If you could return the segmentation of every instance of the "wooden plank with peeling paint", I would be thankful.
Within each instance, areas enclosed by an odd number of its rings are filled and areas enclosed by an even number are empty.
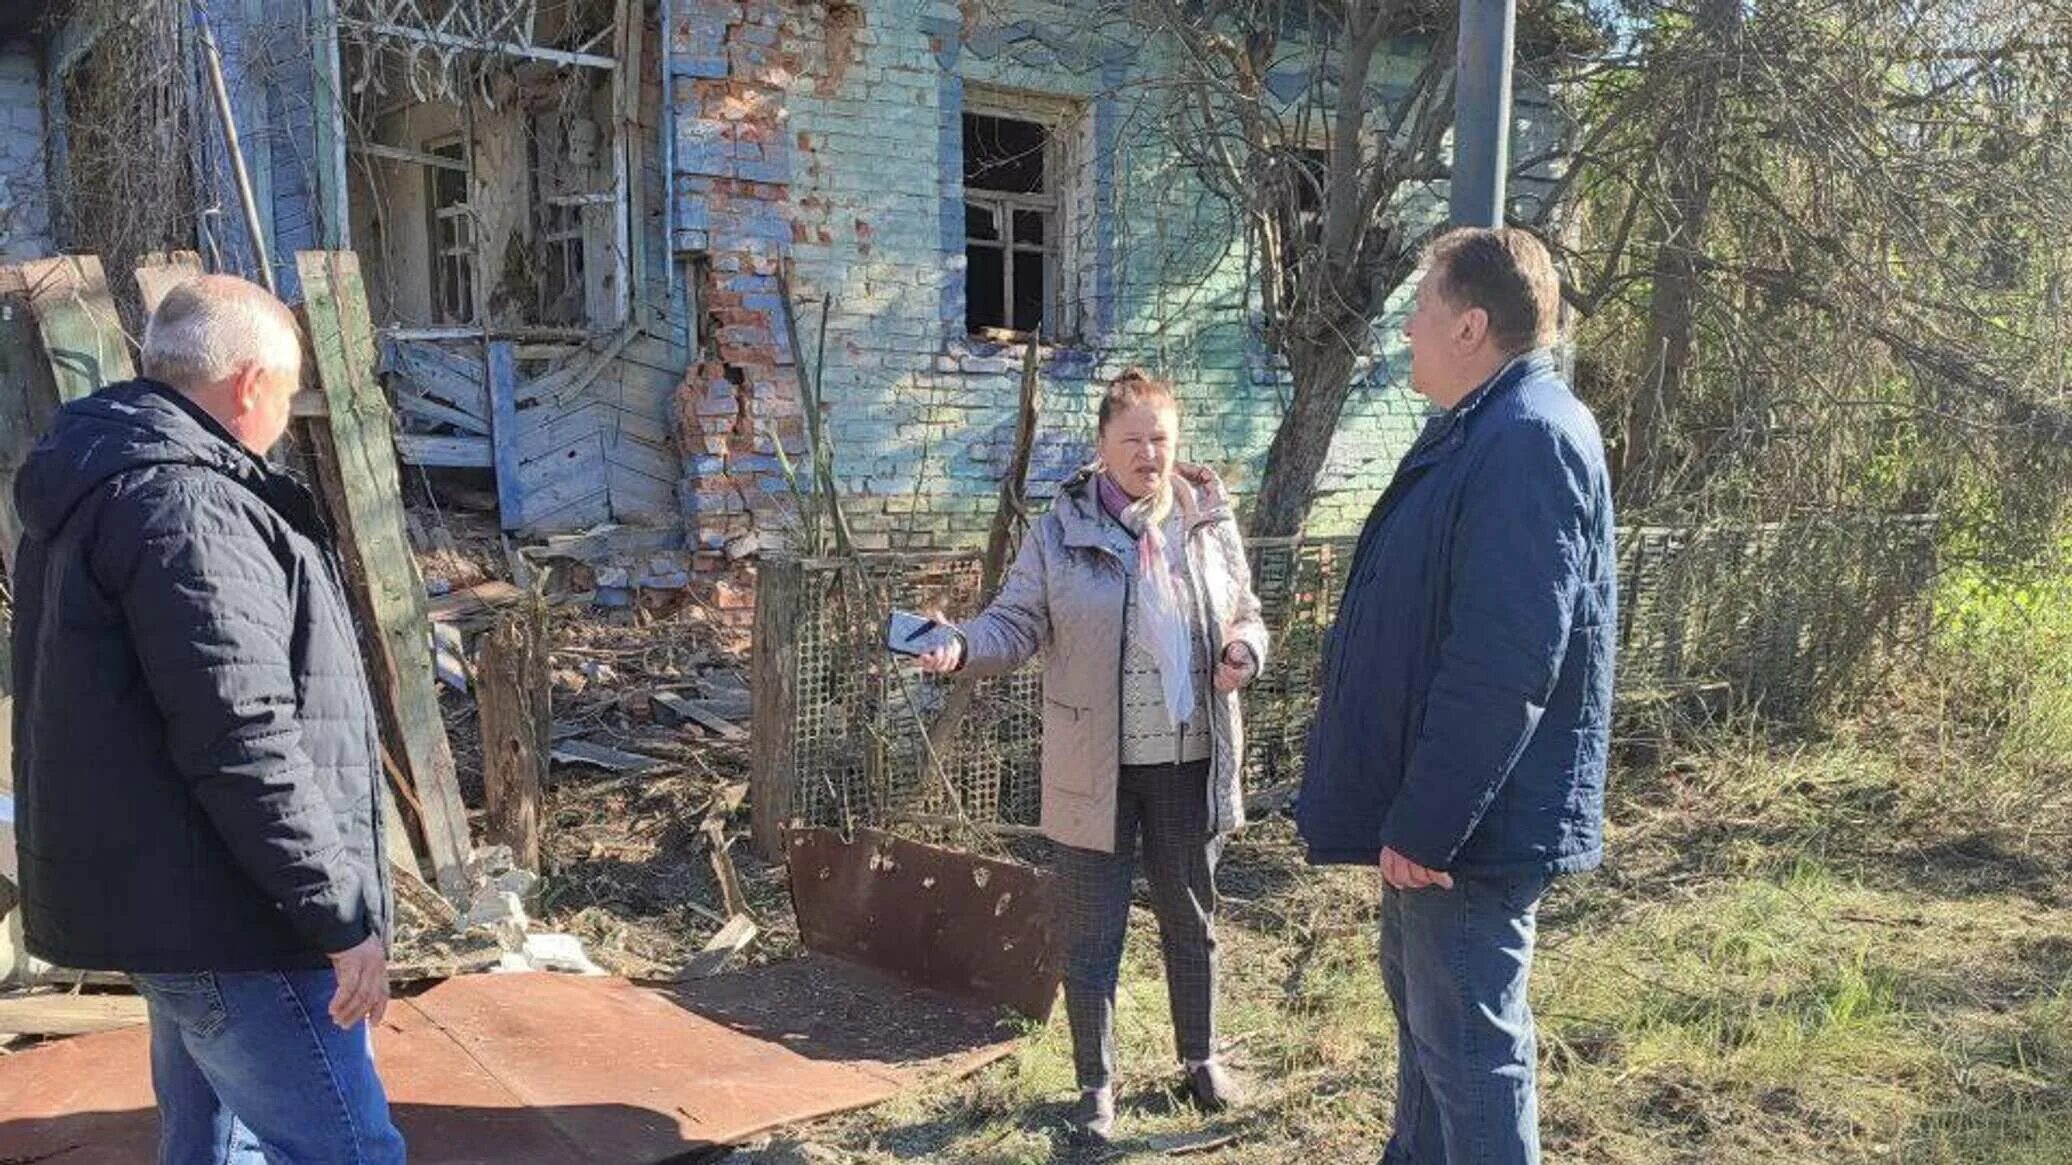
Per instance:
[[[397,392],[395,401],[398,411],[409,413],[425,421],[450,425],[465,432],[487,437],[490,433],[490,425],[481,419],[428,397],[422,397],[406,392]]]
[[[204,274],[200,255],[193,251],[175,251],[168,253],[148,253],[141,258],[133,273],[138,288],[143,309],[147,317],[155,312],[167,293],[181,284]]]
[[[486,425],[491,411],[482,364],[448,351],[436,343],[392,341],[387,349],[389,373],[396,383],[397,396],[414,395],[430,398],[458,409]]]
[[[487,374],[492,426],[491,432],[501,528],[508,531],[522,530],[524,523],[524,493],[521,474],[521,454],[518,446],[519,426],[517,411],[517,346],[510,342],[491,342],[487,354]]]
[[[24,263],[20,268],[60,400],[78,400],[105,386],[136,377],[128,336],[124,331],[98,256],[73,255]]]
[[[406,464],[437,468],[492,468],[494,463],[491,441],[487,436],[462,437],[409,433],[394,434],[395,454]]]
[[[523,467],[586,436],[602,432],[608,409],[596,402],[586,402],[572,410],[533,409],[520,412],[514,444]],[[529,480],[531,473],[522,470],[521,480]]]
[[[44,355],[36,319],[30,308],[28,283],[20,266],[0,266],[0,560],[11,578],[14,573],[14,557],[22,530],[13,505],[13,482],[27,456],[46,429],[60,404],[51,364]]]
[[[302,251],[296,257],[318,379],[327,404],[327,417],[308,421],[311,443],[347,568],[389,753],[415,792],[419,823],[439,887],[450,895],[466,892],[470,837],[451,750],[437,702],[427,633],[428,613],[423,582],[405,528],[393,434],[393,415],[376,373],[377,352],[357,255],[351,252]]]

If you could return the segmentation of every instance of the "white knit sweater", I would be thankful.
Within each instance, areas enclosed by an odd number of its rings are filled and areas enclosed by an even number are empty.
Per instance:
[[[1122,728],[1120,763],[1127,766],[1184,763],[1210,758],[1212,747],[1208,699],[1211,689],[1208,646],[1201,641],[1197,594],[1192,584],[1183,588],[1188,624],[1192,631],[1195,708],[1185,724],[1176,727],[1170,720],[1156,658],[1135,634],[1137,594],[1142,584],[1135,580],[1123,626],[1131,631],[1122,665]],[[1178,509],[1167,518],[1166,552],[1174,570],[1185,570],[1184,530]],[[1139,569],[1137,542],[1120,524],[1110,519],[1108,532],[1134,581]]]

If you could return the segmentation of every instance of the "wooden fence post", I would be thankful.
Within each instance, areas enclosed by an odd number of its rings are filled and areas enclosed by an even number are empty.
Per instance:
[[[784,857],[784,831],[795,811],[797,771],[793,736],[796,723],[799,606],[804,599],[805,565],[797,558],[768,556],[758,564],[751,658],[753,745],[750,798],[752,839],[760,855],[775,862]]]
[[[537,600],[528,600],[502,616],[485,636],[480,652],[475,685],[479,703],[481,745],[489,840],[510,846],[520,867],[538,872],[542,869],[541,821],[550,719],[549,683],[543,609]]]

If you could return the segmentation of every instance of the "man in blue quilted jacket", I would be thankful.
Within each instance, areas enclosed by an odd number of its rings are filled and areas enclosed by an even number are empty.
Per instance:
[[[205,276],[170,291],[147,325],[139,378],[66,405],[17,478],[15,500],[24,531],[14,584],[15,790],[26,946],[63,967],[127,971],[148,1005],[163,1165],[401,1163],[405,1153],[371,1057],[368,1026],[383,1015],[391,905],[382,840],[378,730],[331,539],[312,494],[264,459],[286,431],[302,355],[294,316],[264,289],[230,276]]]
[[[1533,1165],[1539,1161],[1534,1027],[1526,996],[1539,900],[1552,878],[1600,863],[1616,620],[1615,537],[1607,465],[1596,422],[1555,372],[1558,281],[1545,248],[1522,230],[1461,229],[1442,236],[1431,246],[1407,331],[1413,387],[1437,408],[1366,522],[1327,649],[1297,818],[1312,861],[1380,866],[1382,973],[1399,1024],[1398,1101],[1384,1165]]]

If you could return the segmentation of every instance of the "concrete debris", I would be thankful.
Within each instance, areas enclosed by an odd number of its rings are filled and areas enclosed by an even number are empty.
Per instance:
[[[514,853],[509,845],[493,844],[474,848],[467,864],[467,871],[471,881],[476,884],[494,881],[498,877],[516,868]]]
[[[496,890],[515,895],[523,901],[529,901],[537,890],[541,880],[537,874],[521,868],[514,868],[496,876],[489,884]]]
[[[477,892],[461,925],[462,931],[481,930],[494,934],[503,949],[514,951],[522,949],[525,943],[528,919],[523,904],[517,895],[488,886]]]
[[[528,935],[521,954],[535,970],[595,976],[606,975],[605,971],[591,960],[576,937],[568,934],[552,933]]]

